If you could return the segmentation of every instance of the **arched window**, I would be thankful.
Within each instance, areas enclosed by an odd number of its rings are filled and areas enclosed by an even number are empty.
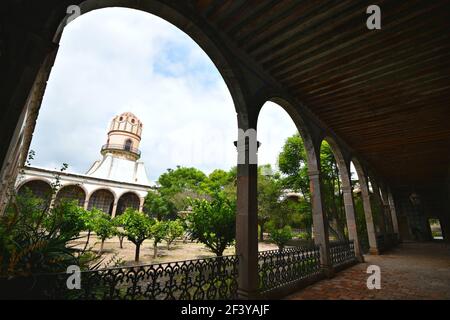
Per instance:
[[[132,147],[132,141],[133,140],[129,139],[127,141],[126,139],[125,145],[125,149],[126,151],[130,151]]]

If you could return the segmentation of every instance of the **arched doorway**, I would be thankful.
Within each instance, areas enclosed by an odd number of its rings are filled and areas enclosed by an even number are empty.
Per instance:
[[[118,201],[116,215],[119,215],[123,213],[127,208],[131,208],[137,210],[139,209],[140,204],[140,200],[138,196],[133,192],[126,192],[120,197]]]
[[[69,185],[67,186],[63,186],[58,192],[56,196],[56,201],[57,203],[64,200],[70,200],[68,201],[76,200],[79,207],[84,207],[85,200],[86,198],[86,194],[84,190],[80,186],[74,185]]]
[[[114,202],[115,198],[112,192],[106,189],[101,189],[94,192],[93,192],[89,199],[88,208],[88,210],[95,208],[100,210],[107,214],[112,215],[113,211]]]

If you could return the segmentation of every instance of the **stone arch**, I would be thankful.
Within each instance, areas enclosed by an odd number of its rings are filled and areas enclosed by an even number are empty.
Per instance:
[[[350,162],[346,160],[343,154],[339,145],[332,137],[328,136],[327,136],[325,137],[324,137],[323,141],[325,141],[329,144],[335,159],[339,172],[342,181],[343,187],[351,187],[350,183],[349,185],[350,179]]]
[[[355,168],[358,177],[363,205],[365,217],[367,236],[369,244],[369,252],[372,254],[379,254],[379,250],[377,241],[376,237],[377,235],[376,226],[374,220],[372,205],[369,186],[369,181],[367,173],[365,169],[359,160],[355,156],[351,160]]]
[[[360,240],[357,230],[357,224],[353,191],[351,180],[350,162],[344,155],[341,148],[334,138],[327,136],[323,140],[329,144],[338,168],[343,198],[343,202],[345,213],[347,232],[348,230],[348,239],[354,241],[355,255],[362,260],[362,254]]]
[[[116,215],[119,215],[123,213],[127,208],[131,208],[137,210],[139,209],[140,205],[140,198],[138,194],[132,191],[127,191],[120,196],[117,203],[117,208]]]
[[[97,189],[90,194],[88,204],[88,210],[90,210],[94,208],[96,208],[102,211],[107,214],[112,215],[115,201],[116,198],[114,193],[110,190],[105,188],[99,188],[101,189]]]
[[[85,189],[80,186],[81,185],[73,184],[69,184],[61,187],[56,195],[56,197],[55,201],[58,202],[64,199],[71,200],[76,200],[78,205],[78,206],[83,207],[85,202],[87,193],[86,193]]]
[[[320,245],[320,250],[321,264],[328,267],[331,265],[329,246],[329,235],[327,215],[324,212],[321,186],[320,179],[320,162],[318,142],[322,134],[314,125],[312,122],[306,122],[300,113],[301,105],[294,104],[290,98],[281,92],[269,88],[260,98],[262,102],[270,101],[275,103],[282,107],[288,114],[291,118],[296,126],[305,146],[308,166],[308,171],[310,187],[313,224],[313,235],[315,244]]]
[[[280,95],[275,95],[273,96],[268,96],[264,102],[259,108],[257,118],[259,117],[259,114],[265,102],[269,101],[275,103],[281,107],[289,116],[294,123],[303,141],[306,151],[307,158],[308,162],[308,167],[309,171],[314,172],[318,171],[320,163],[317,160],[317,151],[314,142],[314,140],[309,127],[305,122],[298,111],[295,107],[289,100],[285,98]]]
[[[29,179],[29,180],[22,182],[17,189],[18,194],[20,195],[24,195],[26,191],[26,190],[30,190],[33,195],[38,198],[48,201],[50,201],[52,196],[52,188],[51,184],[47,181],[43,179]]]

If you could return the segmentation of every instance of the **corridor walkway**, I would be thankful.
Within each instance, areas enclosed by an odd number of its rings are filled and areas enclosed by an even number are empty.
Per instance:
[[[398,247],[380,256],[365,255],[366,261],[336,274],[334,278],[323,280],[289,296],[287,299],[298,300],[327,299],[430,299],[450,299],[450,246],[443,243],[403,243]],[[369,275],[366,271],[369,265],[378,265],[381,270],[381,290],[369,290],[365,284]]]

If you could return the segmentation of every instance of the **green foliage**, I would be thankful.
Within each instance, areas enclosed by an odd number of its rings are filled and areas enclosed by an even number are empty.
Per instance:
[[[278,158],[278,163],[279,169],[283,175],[283,182],[285,187],[296,192],[300,192],[308,203],[310,200],[308,169],[306,152],[303,141],[298,133],[287,139]]]
[[[99,210],[94,208],[92,211],[93,211],[93,219],[92,223],[93,225],[93,229],[92,229],[101,240],[101,245],[100,254],[103,250],[103,245],[105,240],[113,236],[114,234],[114,228],[113,224],[109,215]]]
[[[138,262],[139,258],[140,247],[143,241],[151,237],[152,235],[152,225],[154,224],[154,220],[149,218],[147,215],[131,208],[127,208],[121,216],[121,222],[123,226],[124,232],[128,240],[135,244],[136,248],[135,257],[135,261]]]
[[[280,171],[283,175],[282,182],[285,188],[298,192],[303,196],[299,200],[298,213],[297,217],[293,217],[293,223],[307,230],[311,230],[312,222],[312,210],[310,201],[311,197],[310,193],[306,150],[303,141],[298,133],[287,139],[279,156],[278,161]],[[330,232],[337,238],[345,238],[345,223],[346,225],[345,213],[338,169],[331,147],[325,140],[321,146],[320,154],[321,170],[322,192],[322,197],[324,201],[324,208],[329,219],[330,225]]]
[[[187,217],[188,223],[188,228],[190,229],[192,237],[204,244],[213,252],[218,256],[223,255],[223,252],[227,246],[231,245],[235,238],[236,206],[235,202],[227,198],[222,194],[215,194],[211,201],[195,199],[192,199],[192,213]]]
[[[291,227],[286,225],[282,228],[278,228],[274,225],[270,224],[269,227],[269,231],[271,240],[278,246],[280,250],[284,249],[285,245],[293,238],[293,233]]]
[[[303,141],[299,134],[295,134],[287,139],[278,158],[278,164],[282,177],[280,182],[284,188],[299,193],[301,196],[297,199],[296,208],[291,207],[289,211],[295,213],[295,216],[291,218],[291,223],[296,226],[307,230],[308,234],[311,235],[312,221],[312,213],[310,189],[309,183],[307,155]]]
[[[235,179],[236,175],[232,168],[229,172],[219,169],[217,169],[209,174],[208,178],[204,180],[201,186],[202,190],[208,194],[213,195],[216,193],[221,192],[230,184],[234,184]]]
[[[189,190],[201,193],[202,189],[202,184],[207,178],[205,174],[201,171],[195,168],[191,168],[178,166],[175,170],[173,169],[169,169],[159,177],[158,182],[160,186],[159,190],[162,195],[169,197],[181,192]]]
[[[265,223],[270,219],[273,214],[279,210],[280,206],[280,198],[282,194],[282,186],[278,178],[277,180],[273,175],[263,175],[264,170],[271,170],[270,164],[265,166],[258,168],[258,222],[261,228],[263,228]],[[263,231],[261,229],[261,234]]]
[[[31,274],[51,272],[64,272],[69,265],[78,265],[83,269],[89,268],[89,264],[92,260],[84,259],[83,252],[72,247],[69,243],[77,238],[84,225],[80,217],[81,208],[77,207],[73,202],[61,202],[53,208],[42,206],[43,200],[36,198],[29,193],[13,197],[4,215],[0,217],[0,277],[26,276]]]
[[[153,238],[153,242],[154,252],[153,258],[157,258],[157,245],[166,237],[168,230],[168,223],[170,222],[163,221],[159,221],[155,219],[152,224],[151,229],[151,237]]]
[[[123,220],[123,215],[118,215],[111,220],[112,226],[112,231],[113,235],[118,237],[119,239],[120,248],[122,249],[123,247],[123,241],[126,236],[126,233],[123,227],[123,223],[122,218]]]
[[[167,196],[164,196],[160,193],[150,191],[147,195],[145,199],[144,206],[144,211],[150,215],[148,216],[155,218],[159,220],[163,220],[172,218],[176,216],[177,211],[175,206],[173,202],[169,200]]]
[[[170,245],[172,244],[174,240],[182,236],[184,232],[183,222],[179,220],[175,220],[173,221],[167,221],[166,224],[166,229],[167,227],[166,233],[164,239],[165,239],[167,243],[167,247],[168,251],[170,249]]]
[[[78,206],[77,200],[68,201],[64,200],[55,205],[51,210],[52,211],[50,215],[44,221],[46,228],[52,229],[54,225],[59,225],[59,234],[60,238],[68,240],[78,237],[81,231],[83,231],[86,229],[85,222],[83,218],[85,214],[86,210]]]

